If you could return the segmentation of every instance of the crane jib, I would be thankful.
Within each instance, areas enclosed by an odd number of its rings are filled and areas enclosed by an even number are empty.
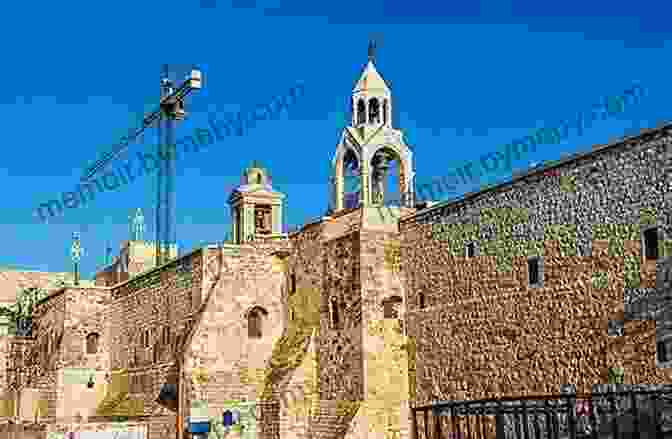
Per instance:
[[[93,165],[89,167],[81,181],[87,181],[93,177],[123,151],[127,147],[129,143],[133,141],[140,136],[145,129],[150,127],[161,115],[161,110],[160,108],[147,115],[143,120],[143,126],[137,129],[135,133],[129,137],[123,137],[122,142],[112,149],[114,150],[107,153]],[[160,105],[166,103],[172,99],[182,99],[188,95],[193,89],[188,81],[170,95],[166,96],[160,100]]]

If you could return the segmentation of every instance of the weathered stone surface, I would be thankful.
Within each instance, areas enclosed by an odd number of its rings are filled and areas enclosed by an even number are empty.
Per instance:
[[[664,243],[672,237],[672,225],[669,221],[670,200],[665,196],[671,189],[670,162],[661,160],[670,146],[670,137],[661,130],[654,138],[632,140],[629,145],[604,150],[599,154],[561,166],[560,174],[574,178],[575,192],[560,191],[557,176],[532,175],[526,180],[471,199],[440,205],[401,220],[401,261],[406,276],[407,330],[416,345],[415,405],[437,400],[554,393],[561,383],[576,383],[580,392],[589,392],[593,384],[606,382],[606,369],[619,361],[623,363],[626,382],[665,383],[672,378],[669,371],[655,367],[655,322],[625,322],[624,337],[609,338],[608,321],[623,320],[624,303],[633,304],[636,289],[644,289],[640,296],[659,297],[664,292],[656,288],[656,278],[662,275],[662,262],[642,260],[640,231],[646,226],[657,225]],[[526,258],[532,255],[543,257],[542,287],[529,287]],[[478,256],[466,259],[464,249],[467,242],[477,242]],[[558,235],[558,226],[569,227],[570,234]],[[632,304],[626,307],[628,317],[632,317]],[[594,180],[605,182],[598,191]],[[486,228],[494,229],[485,237],[482,232]],[[446,224],[437,235],[438,224]],[[422,294],[425,308],[419,306]]]

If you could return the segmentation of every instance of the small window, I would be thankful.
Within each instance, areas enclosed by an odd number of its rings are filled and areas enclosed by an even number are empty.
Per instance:
[[[657,343],[657,357],[658,363],[667,363],[672,361],[672,337],[667,337],[666,339],[662,340]]]
[[[379,101],[375,98],[372,98],[369,102],[369,123],[372,124],[379,123],[380,121],[379,105]]]
[[[163,327],[162,338],[162,345],[166,346],[170,344],[170,328],[169,326],[165,326]]]
[[[657,260],[659,256],[658,253],[658,232],[657,228],[652,228],[644,231],[644,244],[645,260]]]
[[[258,184],[262,184],[262,176],[261,174],[257,174],[256,183]]]
[[[296,276],[293,272],[290,277],[290,293],[292,293],[292,294],[296,292]]]
[[[400,315],[400,309],[403,301],[399,296],[395,296],[383,302],[383,315],[384,319],[398,319]]]
[[[338,303],[336,297],[332,297],[331,300],[330,305],[331,311],[332,329],[339,329],[340,318],[339,314]]]
[[[290,309],[290,321],[294,321],[294,310],[292,309]]]
[[[256,306],[250,310],[247,317],[248,329],[248,338],[261,338],[263,334],[262,333],[262,329],[263,317],[268,314],[263,308]]]
[[[528,260],[528,273],[529,285],[534,286],[539,286],[541,283],[541,264],[540,258],[536,257]]]
[[[98,343],[99,335],[96,333],[91,333],[87,335],[86,340],[86,346],[87,354],[96,354],[98,351]],[[50,338],[50,350],[52,344]]]
[[[145,348],[149,347],[150,332],[149,330],[145,330],[143,334],[142,344]]]
[[[466,256],[469,258],[475,257],[476,253],[476,247],[474,242],[471,242],[467,244],[466,249]]]
[[[424,309],[426,305],[425,298],[425,297],[424,293],[419,293],[419,303],[420,309]]]
[[[357,124],[361,124],[365,122],[366,118],[366,109],[364,101],[360,99],[357,104]]]

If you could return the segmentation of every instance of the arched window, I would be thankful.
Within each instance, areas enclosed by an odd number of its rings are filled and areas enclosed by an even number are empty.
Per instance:
[[[383,123],[386,124],[388,123],[388,101],[389,100],[385,99],[383,101],[383,111],[382,109],[383,117]]]
[[[262,328],[263,318],[268,315],[267,311],[260,307],[256,306],[249,311],[247,316],[248,332],[248,338],[261,338],[263,334]]]
[[[142,346],[146,348],[149,347],[150,332],[149,330],[145,330],[143,334],[142,342]]]
[[[425,307],[425,297],[424,293],[419,293],[419,307],[422,309],[426,308]]]
[[[262,184],[262,176],[260,173],[258,174],[257,175],[256,183],[258,184]]]
[[[96,354],[98,351],[98,345],[99,335],[96,333],[91,333],[86,336],[86,346],[87,354]]]
[[[363,100],[359,99],[357,106],[357,124],[361,124],[365,122],[366,120],[366,108]]]
[[[340,321],[339,316],[338,301],[336,297],[332,297],[330,301],[330,307],[331,317],[332,329],[339,329],[339,325]]]
[[[380,113],[379,102],[376,98],[372,98],[369,102],[369,123],[373,124],[376,123],[380,123]]]
[[[393,296],[383,302],[383,314],[385,319],[397,319],[400,317],[403,300],[400,296]]]

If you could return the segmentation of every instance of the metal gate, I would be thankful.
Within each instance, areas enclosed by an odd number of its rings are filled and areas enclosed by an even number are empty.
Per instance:
[[[628,438],[653,439],[672,438],[672,385],[656,390],[639,390],[613,391],[583,395],[560,395],[534,396],[468,401],[453,401],[412,408],[412,419],[413,439],[511,439],[515,438],[536,439],[587,439]]]

